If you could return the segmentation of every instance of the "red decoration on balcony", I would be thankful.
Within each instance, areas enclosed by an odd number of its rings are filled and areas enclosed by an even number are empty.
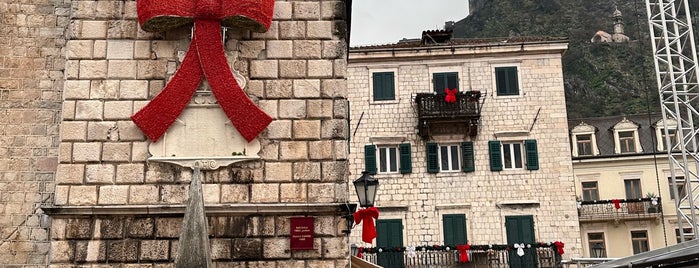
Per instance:
[[[464,244],[466,245],[457,245],[457,249],[459,252],[459,262],[461,263],[465,263],[469,262],[469,258],[468,253],[467,251],[471,248],[469,244]]]
[[[362,258],[363,256],[363,247],[359,247],[358,249],[357,258]]]
[[[185,108],[202,79],[206,77],[219,104],[240,134],[249,142],[268,126],[273,119],[254,104],[239,85],[231,72],[225,56],[221,36],[221,26],[238,27],[260,32],[266,31],[270,26],[273,14],[274,0],[137,0],[137,9],[140,26],[146,31],[163,31],[194,22],[194,34],[188,51],[179,69],[169,83],[151,102],[131,117],[137,126],[154,142],[162,136]]]
[[[445,102],[450,103],[456,103],[456,97],[457,89],[452,89],[446,88],[445,91],[446,95],[445,98]]]
[[[375,207],[370,207],[366,209],[359,210],[353,214],[354,220],[356,224],[363,222],[362,228],[362,241],[368,243],[372,243],[373,239],[376,238],[377,232],[376,234],[376,229],[374,223],[374,219],[378,219],[379,215],[379,210]]]
[[[620,200],[618,199],[612,199],[611,201],[614,205],[615,209],[620,209]]]
[[[563,255],[564,253],[564,243],[559,241],[555,241],[554,244],[556,247],[558,255]]]

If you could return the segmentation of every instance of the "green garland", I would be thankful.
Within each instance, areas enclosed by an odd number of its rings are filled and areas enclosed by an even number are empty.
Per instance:
[[[504,251],[516,250],[513,244],[487,244],[483,245],[470,245],[470,251],[485,251],[489,250]],[[457,250],[457,245],[427,245],[423,246],[415,246],[415,252],[428,251],[452,251]],[[395,252],[405,252],[408,247],[369,247],[365,248],[360,248],[362,253]],[[556,246],[554,242],[546,243],[540,242],[530,244],[525,244],[526,248],[551,248],[556,253]]]

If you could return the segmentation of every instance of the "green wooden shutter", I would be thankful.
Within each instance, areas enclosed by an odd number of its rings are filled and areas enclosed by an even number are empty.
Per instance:
[[[451,72],[449,73],[445,73],[446,79],[446,86],[451,89],[457,89],[458,91],[459,85],[458,72]]]
[[[430,173],[438,173],[440,169],[439,166],[439,162],[438,158],[439,148],[437,143],[429,142],[426,145],[427,172]]]
[[[462,171],[465,172],[471,172],[475,171],[475,164],[474,153],[473,142],[471,141],[461,142],[462,157],[463,161],[462,166]]]
[[[373,84],[373,88],[374,100],[395,100],[395,89],[394,72],[377,72],[372,74]]]
[[[490,163],[491,171],[499,171],[503,170],[503,166],[501,148],[501,142],[499,141],[489,141],[489,147]]]
[[[376,174],[377,170],[376,151],[376,146],[374,145],[365,145],[365,160],[365,171],[369,172],[371,174]]]
[[[433,75],[433,79],[434,91],[437,93],[445,93],[445,90],[447,86],[446,81],[446,74],[444,73],[434,73]]]
[[[411,144],[409,143],[403,143],[399,145],[400,157],[400,173],[403,174],[411,173],[412,171],[411,154]]]
[[[454,247],[458,245],[467,243],[466,218],[464,214],[444,214],[443,217],[443,224],[444,244]]]
[[[518,95],[519,93],[518,82],[517,67],[508,67],[507,69],[506,67],[507,77],[507,82],[508,92],[512,95]]]
[[[527,161],[526,165],[528,170],[538,170],[539,168],[538,153],[537,144],[536,140],[525,140],[526,161]]]

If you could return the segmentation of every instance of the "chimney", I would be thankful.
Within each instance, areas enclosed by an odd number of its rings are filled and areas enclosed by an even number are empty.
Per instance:
[[[455,22],[453,21],[449,21],[445,22],[444,30],[447,31],[453,31],[455,24]]]

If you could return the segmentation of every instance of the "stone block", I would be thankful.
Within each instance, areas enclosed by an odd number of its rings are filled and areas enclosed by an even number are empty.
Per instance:
[[[76,109],[75,118],[79,120],[98,120],[102,119],[103,102],[98,100],[87,100],[83,101],[76,101]]]
[[[90,92],[90,80],[68,80],[64,82],[63,93],[63,98],[67,100],[70,99],[88,99]]]
[[[153,237],[154,233],[154,222],[155,222],[153,218],[147,217],[149,218],[130,218],[126,220],[126,228],[128,237],[133,238],[149,238]]]
[[[157,196],[158,187],[154,185],[131,185],[129,193],[129,204],[153,204],[158,202],[158,194]]]
[[[292,176],[292,163],[286,162],[265,162],[265,181],[270,182],[291,182]]]
[[[256,238],[238,238],[232,240],[231,255],[232,259],[237,260],[262,259],[263,244],[261,240]]]
[[[131,152],[132,157],[132,161],[136,162],[141,161],[145,161],[149,155],[148,150],[148,146],[149,142],[133,142],[132,145],[132,154]]]
[[[107,40],[107,52],[106,59],[134,59],[134,51],[135,45],[134,41],[128,40]]]
[[[51,221],[51,239],[56,240],[63,240],[65,239],[67,219],[59,218],[53,218]]]
[[[343,1],[322,1],[321,4],[321,19],[327,20],[338,19],[342,19],[346,18],[345,10],[345,6]]]
[[[336,77],[346,77],[347,75],[347,61],[344,59],[337,59],[333,61],[333,75]]]
[[[119,94],[119,98],[124,99],[147,99],[149,91],[149,85],[148,80],[125,80],[121,82]]]
[[[333,159],[333,141],[325,140],[319,141],[313,141],[309,142],[309,155],[310,159],[315,160],[324,160]]]
[[[334,159],[339,160],[344,160],[348,159],[349,152],[348,148],[348,144],[346,141],[342,141],[336,140],[337,141],[333,141],[334,145]]]
[[[163,79],[166,72],[167,60],[138,60],[138,63],[137,79]]]
[[[110,239],[121,239],[125,237],[124,231],[125,223],[125,219],[117,217],[109,217],[102,219],[98,219],[95,224],[95,238]]]
[[[330,120],[323,120],[321,124],[321,138],[326,139],[346,139],[348,135],[347,121],[343,119],[332,119]]]
[[[104,104],[104,120],[128,120],[133,113],[133,101],[106,101]]]
[[[273,18],[276,20],[290,20],[292,17],[292,2],[275,1],[274,13]]]
[[[284,78],[305,78],[307,71],[306,60],[279,60],[279,77]]]
[[[140,141],[144,140],[144,135],[141,131],[135,124],[133,121],[127,120],[129,121],[117,121],[117,125],[119,132],[119,141]]]
[[[272,139],[290,139],[292,136],[292,124],[291,120],[275,120],[270,123],[267,128],[267,138]]]
[[[259,183],[251,185],[251,198],[250,203],[275,203],[279,202],[279,185],[275,183],[267,184],[269,183]]]
[[[180,236],[181,231],[183,222],[182,218],[160,217],[156,219],[156,223],[155,236],[158,238],[176,238]]]
[[[298,183],[282,183],[280,186],[280,200],[282,203],[287,202],[294,202],[301,203],[307,201],[307,193],[306,184]]]
[[[106,40],[96,40],[94,41],[93,52],[93,58],[96,59],[106,59],[107,44]]]
[[[294,139],[319,139],[320,135],[320,120],[294,120],[293,125],[293,135]]]
[[[293,54],[295,58],[300,59],[316,59],[320,58],[322,53],[321,46],[321,40],[297,40],[293,42]],[[310,26],[309,29],[310,31]]]
[[[308,60],[308,77],[327,78],[331,78],[333,75],[333,61],[327,60]]]
[[[85,168],[85,182],[88,184],[113,184],[114,182],[115,169],[113,165],[109,164],[88,164]]]
[[[265,90],[267,98],[293,98],[293,85],[291,80],[270,80],[265,82]]]
[[[293,170],[294,168],[293,180],[299,182],[303,182],[320,181],[321,175],[321,163],[315,162],[298,162],[293,164]]]
[[[134,42],[134,59],[150,59],[151,57],[152,50],[151,49],[151,41],[147,40],[138,40]]]
[[[251,60],[250,78],[256,79],[257,78],[277,78],[279,74],[278,69],[278,62],[275,60]]]
[[[221,186],[221,203],[245,203],[249,202],[248,190],[248,186],[243,184],[225,184]]]
[[[110,186],[99,186],[99,197],[98,204],[103,205],[108,205],[127,204],[129,186],[125,185],[114,185]]]
[[[239,56],[245,58],[257,59],[262,51],[265,50],[265,41],[261,40],[248,40],[244,41],[238,41],[240,53]]]
[[[63,119],[66,120],[70,120],[75,119],[75,101],[64,101],[62,106],[62,110],[61,114]]]
[[[58,168],[56,176],[56,184],[82,184],[83,182],[84,173],[85,169],[84,165],[78,164],[60,164]]]
[[[167,203],[185,203],[188,197],[187,190],[188,192],[188,185],[162,185],[160,193],[161,193],[161,201]]]
[[[80,79],[104,79],[107,74],[107,61],[103,60],[81,60],[79,64],[79,75]]]
[[[322,43],[323,47],[322,52],[322,58],[342,58],[346,56],[347,50],[347,45],[343,41],[339,40],[323,40]]]
[[[84,20],[78,22],[82,24],[81,25],[79,37],[83,39],[105,39],[107,36],[107,21],[92,21]]]
[[[321,97],[340,98],[347,98],[348,95],[347,82],[345,79],[325,79],[327,80],[322,80],[321,85]]]
[[[333,28],[333,21],[308,21],[307,24],[307,38],[327,39],[331,39],[334,35]]]
[[[70,40],[66,42],[66,59],[90,59],[92,56],[93,40]]]
[[[322,163],[322,169],[323,171],[320,179],[324,182],[333,182],[340,183],[344,182],[346,178],[345,175],[349,174],[348,169],[348,163],[345,161],[330,161]]]
[[[164,261],[168,260],[169,246],[169,240],[142,240],[141,243],[140,257],[139,259],[143,261]]]
[[[349,254],[348,249],[347,243],[343,237],[325,237],[327,238],[322,238],[323,242],[323,247],[324,257],[330,259],[338,259],[343,258]]]
[[[280,148],[280,159],[285,160],[304,160],[308,159],[308,143],[303,141],[282,141],[279,146]]]
[[[245,89],[245,92],[252,98],[256,97],[259,98],[264,97],[264,81],[258,80],[249,80]]]
[[[107,73],[107,77],[111,79],[127,79],[132,78],[136,76],[136,61],[128,60],[109,60],[108,63]]]
[[[272,22],[269,28],[266,32],[262,33],[257,33],[253,32],[252,34],[252,38],[255,39],[262,39],[266,40],[275,39],[279,39],[279,26],[277,21],[272,21]]]
[[[138,249],[139,241],[135,240],[116,240],[112,241],[108,241],[107,260],[110,262],[133,262],[137,261],[138,257]]]
[[[315,20],[320,19],[320,2],[293,2],[293,18],[299,20]]]
[[[312,79],[307,79],[303,80],[293,80],[293,90],[295,98],[316,98],[320,97],[321,86],[320,85],[320,80]]]
[[[51,254],[50,259],[51,257],[52,262],[59,263],[72,262],[74,259],[74,248],[68,241],[62,240],[57,241],[51,241]]]
[[[67,219],[66,224],[66,239],[90,239],[92,236],[92,220],[88,218],[77,218],[73,219]]]
[[[306,29],[306,25],[305,21],[279,21],[279,39],[301,39],[305,38]]]
[[[131,147],[130,143],[103,143],[103,152],[102,159],[103,161],[126,162],[130,161],[131,157]]]
[[[231,257],[231,243],[232,243],[230,239],[212,239],[210,240],[211,250],[211,256],[212,260],[229,260]]]
[[[67,205],[68,203],[68,199],[70,186],[58,185],[56,187],[55,185],[54,201],[55,205]]]
[[[119,80],[92,80],[91,83],[90,94],[90,98],[95,99],[115,99],[118,97],[119,87],[120,83]]]
[[[335,198],[334,189],[334,185],[331,183],[312,183],[308,185],[309,202],[333,202]]]
[[[116,178],[116,183],[140,183],[144,182],[145,172],[144,165],[139,163],[140,164],[121,164],[117,165]]]
[[[268,40],[266,46],[266,55],[268,59],[291,58],[293,57],[293,41],[287,40]],[[286,2],[276,2],[276,4],[282,3]]]
[[[91,121],[92,122],[88,122],[87,131],[87,139],[90,141],[101,141],[114,140],[118,140],[118,130],[114,122],[110,122],[100,121],[95,122]]]
[[[106,259],[106,241],[84,241],[82,245],[85,249],[84,255],[85,257],[83,261],[90,262],[104,262]],[[81,255],[78,252],[78,248],[76,248],[76,255]],[[80,261],[79,257],[77,261]]]
[[[61,124],[61,141],[85,141],[87,133],[87,122],[81,121],[66,121]]]
[[[275,259],[278,258],[290,258],[291,254],[289,249],[290,243],[289,239],[285,238],[267,238],[263,240],[263,249],[264,247],[263,256],[265,258]]]
[[[215,203],[219,203],[220,201],[220,185],[218,184],[203,184],[202,187],[204,202],[207,204]]]
[[[74,205],[97,205],[97,186],[71,186],[69,193],[69,204]]]
[[[346,100],[335,100],[333,104],[333,117],[337,119],[343,119],[348,118],[349,112],[349,102]]]
[[[333,114],[333,100],[325,99],[313,99],[307,101],[307,118],[317,118],[321,119],[332,118]]]
[[[302,100],[295,100],[280,100],[279,103],[279,115],[278,113],[279,118],[288,119],[300,119],[306,117],[306,101]]]

